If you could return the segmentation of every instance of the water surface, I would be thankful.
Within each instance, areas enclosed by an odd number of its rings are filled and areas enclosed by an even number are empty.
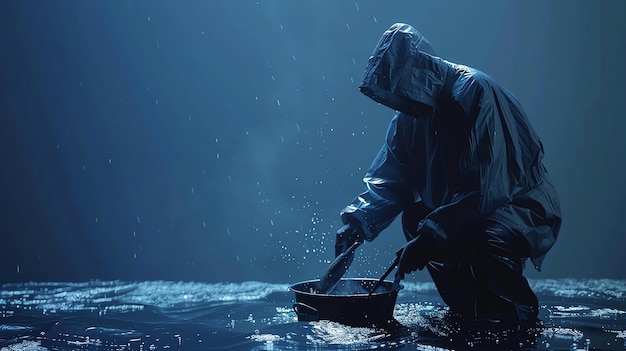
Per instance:
[[[489,349],[586,350],[626,350],[626,280],[562,280],[536,280],[531,282],[540,299],[540,314],[544,327],[531,335],[486,330],[478,331],[457,330],[444,319],[446,310],[432,283],[405,283],[405,288],[400,291],[393,315],[398,323],[388,328],[355,328],[328,321],[299,322],[292,308],[295,294],[288,289],[289,285],[260,282],[228,283],[213,284],[188,282],[153,281],[142,282],[98,281],[79,283],[61,283],[39,282],[3,285],[0,291],[0,349],[5,350],[308,350],[367,350],[371,349],[396,350],[482,350]]]

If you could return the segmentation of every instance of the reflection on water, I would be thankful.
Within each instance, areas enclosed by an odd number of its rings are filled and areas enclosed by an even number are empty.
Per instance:
[[[405,288],[400,291],[394,312],[397,323],[385,328],[355,328],[328,321],[298,322],[292,307],[294,297],[287,285],[256,282],[210,284],[186,282],[110,282],[5,284],[0,291],[0,349],[5,350],[73,350],[82,349],[115,350],[354,350],[375,349],[412,350],[475,350],[494,349],[580,350],[591,349],[626,350],[626,282],[614,280],[565,280],[539,280],[531,282],[540,299],[543,327],[527,333],[466,327],[446,320],[446,310],[431,283],[404,283]]]

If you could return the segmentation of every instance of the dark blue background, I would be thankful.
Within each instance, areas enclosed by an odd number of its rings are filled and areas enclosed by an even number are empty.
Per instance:
[[[384,139],[386,127],[394,113],[359,94],[357,87],[368,58],[383,31],[394,22],[407,22],[422,30],[442,57],[486,71],[516,94],[526,109],[546,148],[546,164],[561,195],[564,222],[559,240],[545,262],[542,274],[527,270],[530,277],[600,277],[626,278],[623,219],[626,207],[626,163],[623,116],[626,46],[625,4],[621,1],[568,1],[533,2],[492,0],[479,2],[453,1],[26,1],[0,1],[0,281],[105,279],[293,282],[319,276],[331,258],[339,210],[363,189],[361,179]],[[361,249],[351,275],[379,276],[403,241],[397,222],[392,227]],[[416,279],[429,279],[422,271]]]

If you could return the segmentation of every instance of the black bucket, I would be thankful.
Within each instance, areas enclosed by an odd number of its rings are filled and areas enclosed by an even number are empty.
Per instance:
[[[290,290],[294,291],[296,299],[293,308],[299,321],[310,321],[327,320],[341,323],[346,325],[358,327],[381,326],[387,325],[393,322],[393,313],[398,292],[403,286],[397,286],[394,290],[392,281],[385,281],[377,288],[375,292],[369,295],[370,290],[377,281],[376,279],[360,278],[352,278],[350,279],[341,279],[335,288],[326,294],[320,294],[316,292],[320,280],[312,280],[299,283],[290,286]]]

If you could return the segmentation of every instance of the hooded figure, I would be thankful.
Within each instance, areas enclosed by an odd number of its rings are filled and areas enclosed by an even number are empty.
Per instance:
[[[543,152],[542,145],[517,99],[483,72],[439,58],[426,38],[409,25],[396,23],[384,33],[373,53],[360,86],[361,92],[378,102],[398,111],[389,125],[385,143],[370,167],[364,179],[366,190],[340,213],[344,225],[337,233],[336,254],[340,254],[356,240],[372,240],[401,213],[404,233],[408,243],[396,253],[400,259],[397,272],[398,278],[417,269],[427,268],[440,294],[452,311],[470,319],[535,322],[538,311],[538,301],[521,272],[528,257],[539,271],[545,255],[556,241],[561,224],[559,199],[542,162]]]

